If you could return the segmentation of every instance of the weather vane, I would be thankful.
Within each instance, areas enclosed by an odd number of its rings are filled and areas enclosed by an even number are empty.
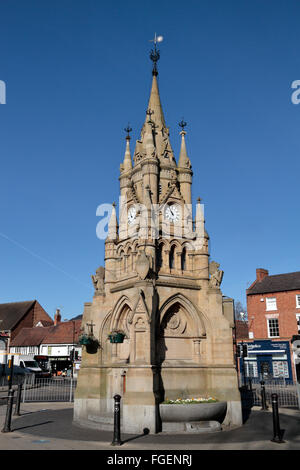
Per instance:
[[[132,129],[129,124],[128,122],[128,126],[125,128],[124,129],[127,134],[126,138],[128,139],[129,138],[130,140],[130,133],[132,130]]]
[[[150,42],[154,42],[154,50],[152,49],[150,53],[150,58],[153,62],[154,63],[152,72],[154,76],[158,74],[157,69],[157,61],[158,61],[160,57],[160,53],[156,46],[158,42],[162,42],[163,40],[163,36],[157,36],[155,32],[155,34],[154,39],[150,40]]]
[[[184,131],[184,129],[187,125],[188,124],[184,121],[183,117],[182,119],[179,123],[178,125],[182,128],[182,131]]]

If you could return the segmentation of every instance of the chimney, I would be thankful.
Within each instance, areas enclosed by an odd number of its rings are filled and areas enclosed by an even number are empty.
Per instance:
[[[261,281],[263,279],[267,276],[269,275],[269,274],[268,270],[260,268],[257,268],[256,271],[256,279],[257,281]]]
[[[56,313],[54,317],[54,326],[55,326],[59,323],[61,322],[61,318],[60,309],[56,309]]]

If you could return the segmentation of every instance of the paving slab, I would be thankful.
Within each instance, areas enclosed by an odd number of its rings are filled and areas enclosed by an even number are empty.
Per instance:
[[[175,451],[212,450],[300,450],[300,411],[296,409],[279,409],[280,426],[284,433],[283,437],[284,443],[278,444],[271,441],[273,434],[272,411],[262,411],[258,408],[253,408],[247,420],[242,427],[236,429],[205,433],[173,434],[163,433],[151,435],[121,435],[123,445],[115,447],[111,446],[113,436],[111,432],[85,428],[73,423],[73,403],[54,403],[21,403],[21,416],[12,416],[11,433],[0,433],[0,450],[105,450],[115,452],[149,450],[171,450]],[[0,406],[0,426],[2,430],[5,419],[6,407]]]

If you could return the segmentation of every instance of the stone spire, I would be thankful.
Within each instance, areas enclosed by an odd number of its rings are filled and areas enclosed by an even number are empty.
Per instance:
[[[184,128],[187,123],[182,120],[178,125],[183,129],[180,133],[182,138],[181,142],[181,146],[179,158],[177,166],[178,168],[178,180],[180,184],[180,191],[183,197],[186,204],[191,204],[192,200],[191,191],[192,179],[192,175],[191,164],[189,158],[187,154],[185,139],[186,131],[185,133]]]
[[[159,129],[164,128],[166,128],[166,125],[164,116],[161,103],[158,85],[157,78],[157,71],[156,74],[153,74],[152,85],[147,109],[152,111],[151,119],[155,122],[155,124]],[[146,116],[145,125],[147,124],[147,118]]]
[[[203,205],[201,205],[201,198],[199,197],[197,198],[196,213],[196,218],[195,220],[196,230],[198,237],[203,238],[205,234],[205,223],[204,214]]]
[[[115,240],[117,238],[118,226],[117,218],[116,213],[115,207],[116,205],[114,202],[112,205],[112,210],[110,219],[108,225],[108,238],[111,239]]]
[[[132,168],[132,162],[130,150],[130,138],[131,140],[129,133],[132,129],[128,126],[125,130],[127,132],[126,141],[126,147],[124,159],[123,164],[123,170],[126,171],[131,170]]]
[[[186,126],[186,122],[182,120],[179,124],[179,125],[182,129],[183,130],[179,133],[182,137],[181,142],[181,146],[179,158],[177,167],[182,168],[191,168],[191,163],[189,158],[187,154],[186,145],[185,139],[186,131],[184,131],[184,127]]]
[[[150,145],[150,134],[151,132],[153,144],[155,148],[157,158],[165,165],[176,167],[176,163],[170,142],[169,135],[169,129],[167,128],[161,103],[157,78],[158,74],[157,66],[157,62],[160,56],[159,51],[156,47],[156,42],[158,42],[158,37],[155,40],[155,48],[150,52],[150,57],[153,62],[152,77],[152,84],[148,102],[147,113],[141,132],[141,138],[136,142],[136,146],[133,159],[135,165],[149,153]],[[146,148],[146,147],[148,147],[148,153]]]
[[[155,152],[155,140],[154,135],[155,129],[155,125],[151,119],[153,112],[150,108],[149,110],[148,108],[147,113],[148,118],[146,118],[145,127],[144,142],[144,146],[146,153],[146,157],[150,157],[154,156]]]

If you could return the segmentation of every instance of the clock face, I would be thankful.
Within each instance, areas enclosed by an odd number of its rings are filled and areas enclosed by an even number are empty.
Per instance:
[[[137,213],[136,208],[133,206],[129,208],[128,213],[128,223],[131,224],[135,221]]]
[[[165,215],[166,219],[172,222],[180,221],[179,220],[180,212],[178,206],[174,204],[167,206],[166,210],[165,211]]]

